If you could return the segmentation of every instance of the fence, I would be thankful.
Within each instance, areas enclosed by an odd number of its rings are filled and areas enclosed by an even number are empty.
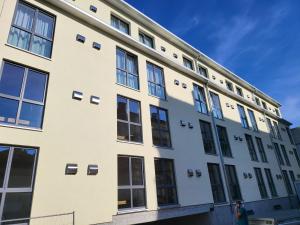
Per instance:
[[[25,218],[15,219],[1,220],[0,223],[2,225],[10,224],[13,225],[75,225],[75,212],[71,212],[71,213],[58,214],[54,215],[43,216],[37,217]]]

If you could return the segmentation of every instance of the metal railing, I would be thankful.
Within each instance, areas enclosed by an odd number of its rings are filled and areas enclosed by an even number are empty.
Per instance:
[[[0,225],[4,225],[8,224],[15,225],[75,225],[75,212],[70,212],[72,213],[66,213],[51,215],[35,217],[27,218],[10,219],[6,220],[2,220],[0,221]]]

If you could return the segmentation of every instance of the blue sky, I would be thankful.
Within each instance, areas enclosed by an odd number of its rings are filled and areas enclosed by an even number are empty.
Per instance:
[[[180,0],[125,0],[130,4],[172,32],[216,61],[251,83],[283,104],[281,111],[286,119],[294,123],[294,126],[300,126],[300,0],[211,0],[207,1],[191,0],[184,1]]]

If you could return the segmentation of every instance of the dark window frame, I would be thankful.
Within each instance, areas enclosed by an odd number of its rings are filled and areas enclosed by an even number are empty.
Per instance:
[[[249,129],[249,124],[247,116],[245,110],[244,106],[237,104],[238,111],[240,116],[241,123],[243,128],[248,129]]]
[[[275,184],[273,179],[271,170],[267,168],[263,169],[265,170],[265,174],[267,178],[268,183],[270,192],[272,197],[278,197],[278,195]]]
[[[286,170],[282,170],[283,179],[284,181],[287,193],[289,196],[294,195],[294,194],[290,180],[288,174]]]
[[[184,56],[183,57],[183,65],[187,68],[191,70],[194,70],[194,64],[192,60]],[[191,66],[186,66],[189,64]]]
[[[259,191],[262,199],[266,199],[268,198],[268,194],[265,183],[262,173],[261,169],[259,168],[254,168],[254,170],[256,178]]]
[[[229,91],[234,92],[233,83],[230,81],[226,80],[225,83],[226,83],[226,87]]]
[[[250,156],[251,160],[257,162],[259,161],[258,158],[257,154],[253,140],[252,136],[248,134],[245,134],[245,137],[246,141]]]
[[[232,153],[229,139],[228,137],[227,128],[222,126],[217,125],[217,128],[219,140],[221,148],[222,154],[224,157],[228,157],[232,158]],[[225,146],[227,146],[225,150],[223,147]]]
[[[215,143],[214,136],[211,123],[203,120],[199,120],[201,133],[203,144],[204,150],[206,154],[217,155],[217,153]],[[210,149],[207,149],[208,146],[210,146]]]
[[[208,107],[206,95],[205,90],[203,87],[196,84],[193,84],[193,91],[194,95],[195,107],[198,113],[199,112],[208,115]],[[199,107],[196,106],[199,105]],[[199,104],[196,104],[197,103]]]
[[[275,153],[277,157],[276,157],[278,161],[279,165],[285,165],[284,162],[281,152],[279,146],[279,144],[274,142],[273,144],[275,149]]]
[[[198,65],[199,74],[204,77],[209,78],[208,72],[207,68],[204,67],[200,65]]]
[[[280,144],[281,150],[283,154],[283,156],[285,160],[286,166],[291,166],[291,163],[287,153],[287,151],[284,145],[282,144],[281,145]]]
[[[131,34],[131,28],[130,23],[125,20],[114,14],[111,14],[110,22],[111,26],[123,33],[130,36]],[[121,23],[125,24],[127,26],[128,32],[124,32],[120,29],[121,25]],[[116,27],[114,26],[112,21],[113,21],[114,18],[118,23],[118,27]]]
[[[161,99],[166,100],[166,90],[165,81],[164,70],[163,68],[156,65],[148,61],[146,62],[147,70],[147,74],[148,72],[148,66],[151,66],[153,71],[152,71],[153,73],[154,81],[149,81],[149,75],[147,79],[148,81],[148,93],[153,96],[157,97]],[[156,81],[155,70],[155,69],[159,69],[161,71],[162,77],[162,84]],[[158,86],[163,89],[164,92],[164,96],[162,97],[160,97],[157,93],[156,87]],[[150,93],[150,90],[149,85],[152,84],[155,86],[155,94]]]
[[[139,31],[139,41],[143,44],[153,49],[155,49],[155,40],[153,36],[149,35],[144,32],[140,30]],[[150,40],[151,44],[150,46],[146,44],[146,39]]]
[[[224,114],[223,116],[222,106],[221,104],[219,95],[214,92],[210,91],[209,93],[212,105],[212,111],[214,118],[222,120],[224,120]],[[213,101],[215,100],[219,102],[217,102]],[[216,105],[217,103],[219,106],[219,107]]]
[[[237,93],[240,97],[244,97],[244,95],[243,91],[241,87],[236,86],[236,89]]]
[[[229,164],[225,165],[225,172],[228,179],[228,184],[230,192],[230,196],[232,201],[242,200],[242,196],[239,182],[236,170],[236,167],[233,165],[227,165]]]
[[[226,202],[226,198],[224,188],[223,181],[221,173],[219,164],[213,163],[207,163],[207,165],[210,181],[212,193],[213,195],[214,203],[224,203]],[[217,170],[217,174],[213,173]],[[215,183],[216,182],[218,183]]]
[[[257,146],[259,151],[260,157],[262,162],[267,163],[268,161],[266,153],[264,147],[262,139],[259,137],[255,137]]]
[[[253,110],[247,109],[251,124],[252,129],[257,132],[259,131],[257,123],[254,112]]]

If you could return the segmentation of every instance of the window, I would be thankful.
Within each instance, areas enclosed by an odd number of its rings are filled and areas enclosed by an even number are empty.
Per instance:
[[[55,17],[51,15],[46,12],[26,3],[19,1],[17,4],[15,12],[8,39],[8,43],[14,46],[48,58],[50,58],[52,53],[53,38],[54,34],[55,21]]]
[[[257,181],[259,190],[261,195],[262,200],[263,199],[268,198],[268,196],[266,188],[262,174],[261,169],[259,168],[254,168]]]
[[[262,105],[265,110],[267,110],[267,107],[266,102],[262,101]]]
[[[255,101],[258,106],[262,106],[261,105],[260,101],[258,97],[255,97]]]
[[[144,162],[143,158],[130,156],[118,156],[118,209],[121,210],[133,208],[145,208],[146,202],[145,190],[144,171]]]
[[[129,23],[126,22],[122,20],[115,16],[111,15],[111,25],[115,28],[124,33],[129,35],[130,33]]]
[[[15,125],[34,128],[42,128],[47,82],[48,76],[44,73],[25,67],[8,62],[4,62],[1,75],[0,76],[0,123],[4,124]]]
[[[175,177],[173,160],[167,159],[155,159],[155,171],[156,179],[157,197],[158,205],[161,206],[176,204],[178,203],[177,196],[176,184]]]
[[[240,115],[240,118],[242,126],[243,127],[247,129],[249,128],[249,126],[245,111],[243,106],[239,105],[236,106],[238,106],[238,110]]]
[[[140,102],[120,96],[118,96],[117,99],[117,135],[119,140],[121,140],[133,142],[137,142],[141,143],[143,141],[142,134],[142,126],[141,117]]]
[[[294,147],[293,152],[297,161],[299,168],[300,166],[300,161],[298,153],[296,149]]]
[[[242,88],[238,87],[236,87],[237,94],[242,97],[244,97],[243,93]]]
[[[210,95],[212,103],[212,112],[214,117],[218,119],[223,119],[223,115],[221,106],[219,96],[216,94],[212,92],[210,92]]]
[[[200,75],[205,77],[208,78],[208,74],[207,69],[201,66],[198,66]]]
[[[280,165],[284,165],[284,162],[280,151],[279,146],[277,143],[273,143],[275,148],[275,153],[277,157],[278,161]]]
[[[275,137],[276,137],[280,140],[282,140],[282,138],[279,130],[278,123],[274,121],[273,120],[274,127],[273,128],[275,132]]]
[[[205,153],[210,154],[216,154],[215,144],[214,141],[211,125],[209,122],[204,121],[200,120],[200,125],[202,137]]]
[[[232,154],[230,144],[229,142],[226,128],[221,126],[217,126],[218,135],[221,147],[222,153],[222,155],[228,157],[232,157]]]
[[[293,171],[289,171],[289,172],[290,175],[293,185],[296,180],[295,176]]]
[[[262,162],[267,162],[267,158],[263,144],[262,139],[258,137],[254,138],[256,139],[256,141],[258,148],[260,156]]]
[[[251,126],[254,131],[258,131],[257,123],[255,117],[254,112],[252,110],[248,109],[249,119],[250,117]]]
[[[270,169],[265,169],[265,172],[267,179],[269,187],[272,197],[276,197],[278,196],[277,192],[273,179],[272,174]]]
[[[197,111],[201,113],[208,114],[207,105],[207,103],[204,88],[195,84],[193,86],[194,92],[195,106]]]
[[[151,63],[147,62],[147,66],[148,84],[148,90],[150,95],[156,96],[162,99],[164,99],[166,98],[165,93],[165,89],[164,74],[163,69]]]
[[[286,170],[282,170],[283,179],[285,183],[286,188],[288,195],[293,195],[293,192],[289,177],[288,178],[288,174]]]
[[[287,135],[288,133],[289,139],[291,144],[294,145],[294,141],[290,130],[289,127],[286,127]]]
[[[127,86],[134,89],[139,89],[139,81],[138,68],[138,64],[137,57],[134,55],[119,48],[118,47],[116,52],[117,56],[116,58],[117,70],[117,83]]]
[[[250,155],[252,161],[258,161],[258,159],[254,145],[253,140],[251,135],[245,134],[245,136],[248,148]]]
[[[239,184],[236,172],[235,166],[231,165],[225,165],[225,169],[227,178],[228,178],[228,182],[231,198],[232,201],[242,200],[242,198]]]
[[[207,163],[209,175],[214,202],[215,203],[221,203],[226,202],[226,198],[225,197],[223,184],[220,171],[219,165],[217,164]]]
[[[287,166],[291,166],[291,164],[287,153],[286,149],[284,145],[281,145],[281,149],[283,153],[283,155],[285,159],[286,164]]]
[[[278,109],[276,108],[275,107],[275,112],[278,117],[280,117],[280,114]]]
[[[191,70],[195,69],[193,67],[193,62],[190,60],[184,57],[183,58],[183,62],[185,67]]]
[[[155,146],[166,147],[171,147],[171,141],[169,125],[168,113],[167,110],[154,106],[150,106],[151,121],[152,129],[152,135],[153,143]]]
[[[226,85],[227,89],[233,92],[234,91],[232,82],[226,80]]]
[[[154,48],[154,39],[148,35],[144,34],[146,33],[139,32],[139,41],[145,45],[151,48]]]
[[[270,132],[270,136],[273,138],[277,137],[275,136],[275,132],[270,119],[269,118],[265,118],[267,119],[267,124]]]
[[[0,179],[0,197],[4,206],[0,216],[1,220],[6,220],[26,218],[30,218],[31,205],[32,201],[33,187],[35,175],[35,167],[37,159],[37,149],[32,148],[7,146],[0,146],[0,155],[1,163],[0,168],[1,172]],[[30,221],[18,221],[21,223],[27,224]]]

